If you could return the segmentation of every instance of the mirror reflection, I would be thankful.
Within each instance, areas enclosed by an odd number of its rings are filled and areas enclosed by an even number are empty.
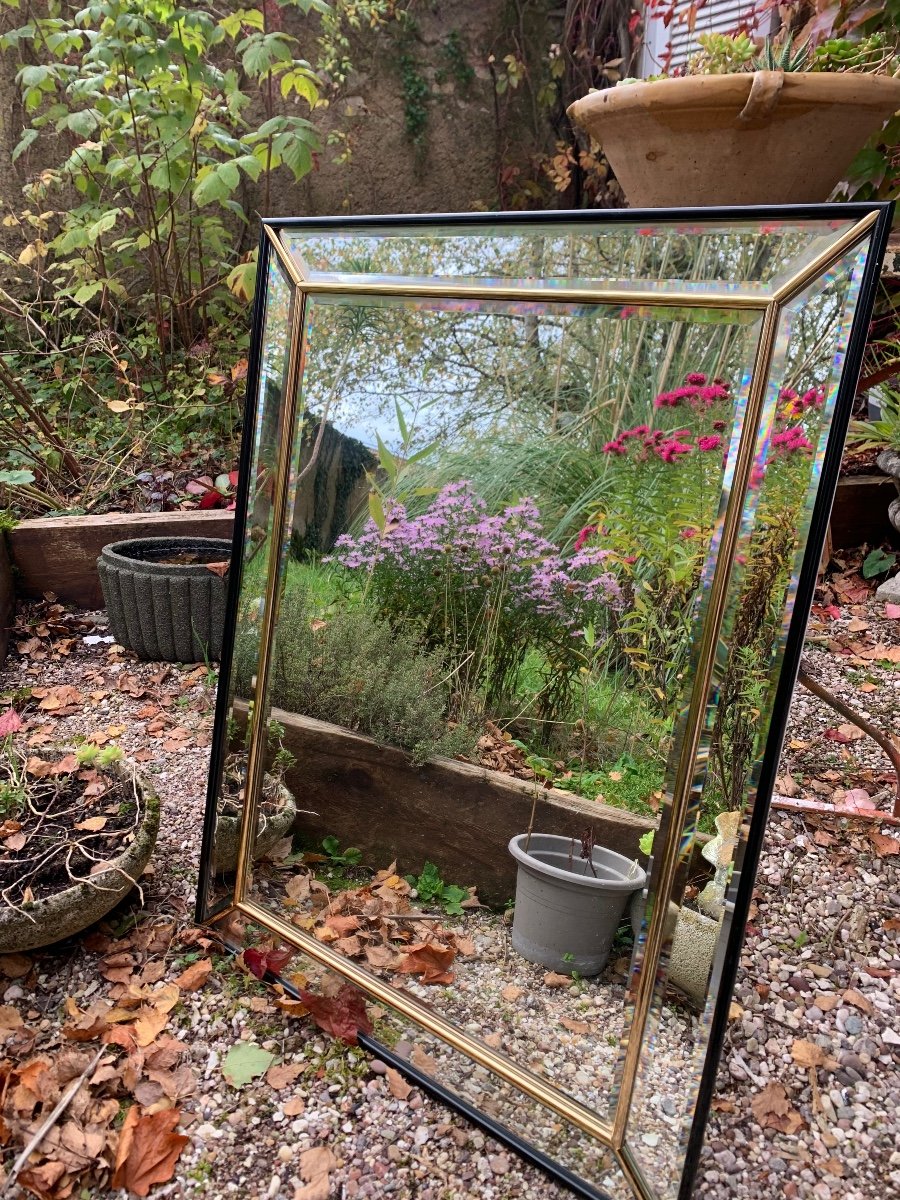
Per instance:
[[[238,896],[326,962],[331,953],[386,1011],[393,1000],[406,1038],[414,1014],[447,1086],[508,1122],[521,1089],[555,1107],[556,1135],[594,1134],[595,1162],[573,1151],[578,1170],[596,1181],[615,1172],[598,1143],[627,1137],[634,1165],[659,1197],[677,1190],[734,899],[734,875],[752,815],[756,780],[773,719],[772,702],[866,253],[856,247],[830,265],[766,327],[761,296],[807,266],[849,225],[822,222],[780,227],[616,230],[591,237],[421,234],[393,237],[285,234],[297,270],[331,280],[303,296],[301,344],[293,289],[273,257],[268,280],[216,836],[211,868],[218,896]],[[496,298],[486,284],[535,290],[549,279],[582,286],[595,278],[622,280],[657,296],[653,303],[586,303],[549,295]],[[431,296],[376,294],[389,278],[434,282]],[[661,947],[645,962],[648,928],[660,909]],[[455,295],[446,280],[486,283],[483,296]],[[521,1133],[535,1144],[549,1108]],[[363,278],[372,293],[356,296],[340,285]],[[637,995],[649,1006],[632,1029]],[[241,844],[248,789],[255,799]]]

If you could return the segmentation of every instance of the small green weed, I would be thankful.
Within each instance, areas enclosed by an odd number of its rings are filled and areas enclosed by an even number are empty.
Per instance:
[[[406,880],[416,891],[420,903],[426,905],[431,902],[437,902],[448,915],[455,916],[463,915],[462,903],[469,898],[469,891],[462,887],[444,882],[436,865],[430,862],[426,862],[419,876],[407,875]]]

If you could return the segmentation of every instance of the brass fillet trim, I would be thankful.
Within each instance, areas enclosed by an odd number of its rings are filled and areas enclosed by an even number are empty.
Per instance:
[[[841,258],[870,232],[879,218],[879,212],[873,211],[862,218],[839,238],[806,265],[804,269],[781,285],[774,294],[773,301],[778,307],[783,307],[792,301],[812,282],[837,263]]]
[[[648,1182],[640,1165],[626,1141],[619,1149],[615,1151],[618,1163],[628,1183],[637,1197],[641,1200],[657,1200],[657,1194],[655,1190]]]
[[[668,833],[662,851],[657,887],[634,1002],[634,1015],[628,1027],[619,1098],[615,1108],[613,1144],[616,1149],[623,1145],[648,1017],[656,990],[657,968],[662,947],[668,906],[681,852],[681,832],[689,805],[702,726],[704,722],[717,647],[732,571],[733,560],[766,391],[780,308],[773,302],[765,313],[756,353],[748,400],[709,598],[680,758],[673,788]]]
[[[326,945],[309,936],[252,900],[239,900],[235,906],[240,912],[307,955],[340,974],[379,1002],[401,1013],[466,1056],[607,1146],[611,1146],[612,1127],[608,1121],[598,1118],[594,1111],[563,1093],[558,1088],[472,1037],[409,994],[394,988]]]
[[[264,224],[263,227],[271,248],[275,251],[276,256],[291,281],[298,289],[305,286],[306,281],[293,259],[278,237],[269,226]]]
[[[572,288],[497,286],[440,283],[298,280],[298,286],[311,295],[326,294],[358,296],[439,299],[475,299],[501,301],[551,302],[561,304],[598,304],[651,307],[749,310],[763,312],[771,302],[770,296],[751,293],[700,293],[677,291],[663,293],[645,290],[628,290],[614,287]]]
[[[293,429],[296,413],[300,368],[304,353],[305,327],[305,297],[302,291],[294,290],[289,331],[288,360],[278,433],[279,443],[270,523],[271,527],[264,607],[261,621],[255,702],[253,710],[234,891],[234,903],[238,904],[249,889],[252,864],[252,843],[255,838],[258,799],[261,788],[266,740],[262,732],[265,715],[270,663],[277,613],[277,594],[280,582],[282,551],[290,466],[293,449]]]

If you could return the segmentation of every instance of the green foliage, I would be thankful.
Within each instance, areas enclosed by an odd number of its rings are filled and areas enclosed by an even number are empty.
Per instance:
[[[469,890],[452,884],[445,883],[441,877],[437,866],[431,862],[426,862],[419,876],[407,875],[405,880],[416,890],[419,906],[426,906],[436,901],[448,916],[460,916],[464,914],[462,903],[469,898]]]
[[[870,579],[885,573],[896,565],[899,555],[895,552],[886,552],[881,547],[877,547],[868,553],[862,564],[862,574],[865,579]]]
[[[396,629],[365,608],[337,602],[323,616],[304,582],[303,573],[291,571],[282,601],[272,667],[271,703],[279,708],[343,726],[385,744],[408,751],[417,764],[434,755],[472,754],[476,735],[462,724],[448,729],[447,718],[451,702],[450,688],[440,654],[423,652],[412,629]],[[251,629],[239,632],[236,654],[237,691],[249,684],[256,643]]]
[[[357,847],[348,847],[341,851],[339,839],[333,835],[329,835],[322,840],[321,845],[330,865],[335,866],[358,866],[362,858],[362,853]]]
[[[405,134],[414,146],[422,146],[428,122],[428,106],[430,99],[430,89],[415,58],[409,51],[404,51],[398,60],[403,98]]]
[[[441,65],[436,74],[436,78],[439,83],[452,80],[463,94],[467,93],[475,79],[475,72],[467,57],[458,29],[452,29],[440,49]]]
[[[851,422],[847,437],[847,445],[852,449],[860,451],[890,449],[900,452],[900,392],[883,386],[879,391],[880,416],[875,420],[855,420]]]
[[[689,69],[690,74],[724,74],[737,73],[748,69],[756,53],[756,46],[746,33],[735,35],[716,33],[703,33],[696,38],[700,49],[690,60]]]
[[[309,108],[318,100],[318,77],[267,6],[240,9],[219,18],[201,9],[183,9],[165,0],[99,0],[77,11],[59,6],[2,36],[0,46],[20,62],[17,80],[29,124],[14,153],[25,156],[37,138],[59,134],[65,155],[25,186],[26,200],[51,220],[47,233],[27,243],[17,261],[50,277],[58,300],[99,312],[109,325],[142,317],[154,326],[161,355],[189,345],[227,311],[224,279],[236,264],[243,236],[245,183],[265,182],[282,165],[298,180],[310,170],[317,139],[311,121],[286,109],[300,100]],[[262,96],[266,119],[257,124],[248,119],[255,91]],[[305,0],[280,0],[304,12],[325,7]],[[5,7],[18,8],[17,0],[2,0]]]
[[[806,71],[810,66],[812,50],[808,41],[796,47],[790,35],[785,35],[778,41],[771,38],[766,38],[762,51],[753,61],[753,69],[758,70],[781,71],[788,73]]]

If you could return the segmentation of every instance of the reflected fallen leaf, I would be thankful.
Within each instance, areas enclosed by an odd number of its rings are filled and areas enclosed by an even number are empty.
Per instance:
[[[543,980],[545,986],[552,988],[566,987],[571,986],[573,980],[568,976],[551,971],[544,973]]]

